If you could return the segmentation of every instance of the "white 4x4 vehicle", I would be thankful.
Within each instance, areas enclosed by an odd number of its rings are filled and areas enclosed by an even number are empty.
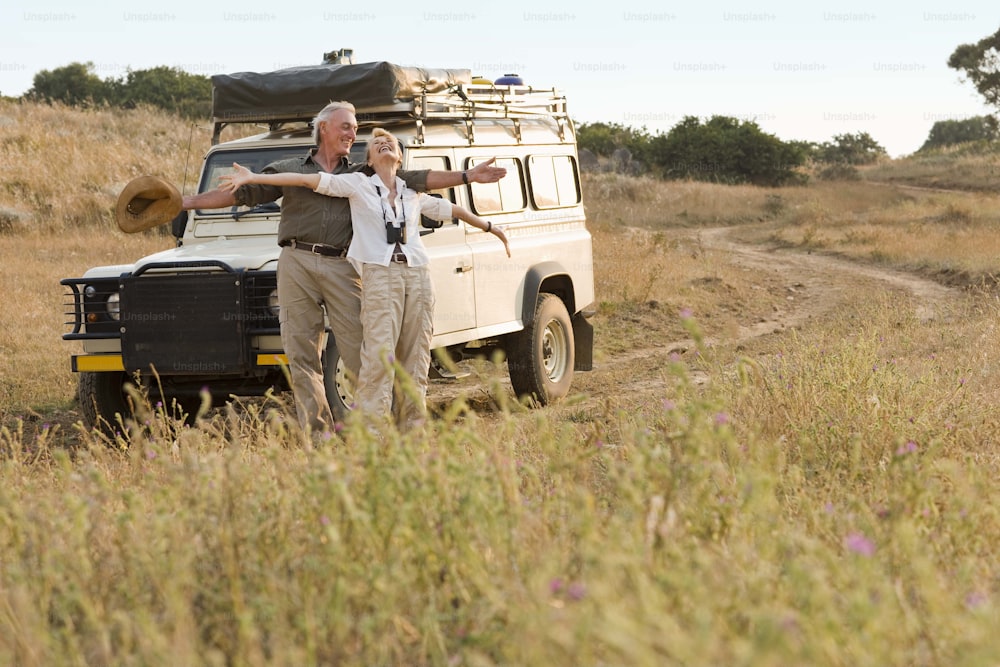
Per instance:
[[[504,227],[511,244],[511,259],[492,237],[457,220],[423,230],[436,294],[433,347],[453,360],[504,352],[514,393],[544,404],[567,395],[575,370],[591,369],[593,332],[587,318],[595,300],[591,237],[586,228],[574,127],[566,111],[566,99],[554,90],[515,85],[473,84],[468,70],[427,70],[382,63],[328,64],[268,72],[213,76],[214,142],[204,160],[198,191],[213,190],[235,161],[256,172],[273,161],[303,154],[313,146],[309,124],[316,112],[332,99],[354,102],[360,127],[351,159],[362,161],[370,129],[380,125],[393,132],[404,146],[404,169],[466,169],[493,157],[508,173],[499,183],[462,186],[434,192]],[[142,382],[154,399],[192,411],[205,387],[216,401],[287,389],[276,296],[277,232],[281,201],[261,207],[186,211],[171,223],[177,246],[129,264],[91,268],[82,277],[61,280],[70,292],[70,331],[62,338],[82,342],[82,353],[72,355],[72,371],[79,373],[79,400],[88,425],[112,424],[131,411],[125,382]],[[342,417],[350,401],[333,338],[327,348],[328,395],[335,414]],[[222,128],[233,123],[256,123],[269,128],[261,135],[220,143]]]

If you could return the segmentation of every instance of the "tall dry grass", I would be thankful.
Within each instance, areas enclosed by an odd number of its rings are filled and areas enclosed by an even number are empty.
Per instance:
[[[978,143],[974,142],[925,151],[862,169],[866,179],[874,181],[929,188],[953,189],[995,193],[1000,192],[1000,151],[995,143]]]
[[[588,223],[599,230],[606,227],[636,226],[653,229],[661,229],[682,226],[724,226],[757,222],[769,215],[774,199],[787,190],[738,185],[722,187],[714,184],[695,182],[665,182],[647,177],[631,177],[613,174],[585,175],[584,182]]]
[[[0,662],[6,664],[405,665],[992,665],[1000,663],[1000,575],[994,547],[1000,540],[998,381],[997,302],[988,292],[971,290],[927,321],[906,296],[870,291],[855,304],[760,343],[725,344],[726,326],[774,297],[752,289],[753,275],[698,244],[697,227],[736,223],[750,237],[846,252],[849,229],[895,230],[872,241],[892,263],[920,265],[949,232],[948,203],[865,183],[772,190],[592,177],[583,183],[593,227],[599,300],[597,353],[612,363],[627,349],[688,336],[698,350],[663,364],[661,391],[599,396],[590,406],[527,410],[508,400],[502,385],[489,387],[497,412],[481,414],[454,406],[420,432],[379,438],[349,422],[338,446],[315,450],[299,441],[280,397],[229,407],[186,428],[150,405],[116,446],[64,423],[41,428],[22,415],[30,407],[43,420],[72,405],[67,343],[60,342],[59,279],[95,264],[129,260],[170,241],[151,234],[127,237],[98,222],[75,231],[9,233],[0,237],[6,288],[17,293],[4,301],[3,378],[6,410],[0,436]],[[986,244],[985,204],[964,224]],[[898,239],[905,218],[925,218],[909,242]],[[64,124],[94,122],[92,115],[65,111]],[[689,358],[711,381],[697,382]]]
[[[505,404],[498,420],[445,418],[410,436],[380,440],[348,423],[341,448],[303,449],[279,410],[248,408],[195,428],[184,428],[152,410],[123,451],[92,439],[73,453],[5,431],[0,499],[2,582],[7,612],[0,617],[0,658],[12,664],[475,664],[887,664],[982,665],[999,660],[996,543],[1000,536],[994,481],[1000,472],[993,412],[997,355],[987,340],[968,345],[969,323],[996,319],[997,311],[956,310],[946,327],[931,329],[912,316],[912,305],[897,298],[875,301],[785,340],[781,353],[755,359],[715,359],[714,382],[699,389],[680,362],[671,367],[672,389],[638,409],[605,411],[571,423]]]
[[[211,123],[184,121],[152,108],[127,110],[118,108],[97,108],[86,110],[58,105],[24,103],[0,98],[0,233],[60,233],[84,227],[105,227],[113,223],[112,212],[118,194],[129,180],[141,175],[163,176],[187,194],[196,188],[202,158],[211,143]],[[238,136],[228,129],[224,139]]]
[[[745,238],[769,239],[773,242],[822,251],[926,274],[953,284],[994,284],[1000,247],[1000,196],[981,192],[944,192],[908,189],[900,190],[880,185],[860,182],[842,185],[825,184],[796,202],[790,202],[785,212],[770,223],[748,233]]]
[[[173,246],[173,238],[156,233],[127,235],[114,228],[85,227],[77,230],[27,232],[18,234],[0,234],[0,260],[4,261],[3,280],[4,299],[0,299],[0,352],[0,424],[8,424],[13,418],[66,411],[74,400],[76,379],[69,366],[69,354],[78,351],[61,341],[61,336],[69,331],[67,324],[72,318],[67,292],[58,284],[62,278],[82,276],[89,267],[132,263],[136,258]]]
[[[587,178],[588,217],[597,233],[632,226],[668,232],[672,229],[711,226],[740,226],[740,237],[754,242],[779,244],[835,254],[930,275],[950,284],[994,284],[1000,248],[1000,195],[977,189],[979,180],[967,181],[964,189],[952,191],[893,186],[869,180],[835,182],[819,181],[807,187],[773,189],[744,186],[721,187],[704,183],[658,183],[650,179],[604,175]],[[904,162],[898,169],[905,174],[909,168]],[[882,166],[885,173],[892,167]]]

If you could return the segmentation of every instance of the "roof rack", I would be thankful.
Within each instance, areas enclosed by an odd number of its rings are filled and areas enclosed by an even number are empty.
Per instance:
[[[473,121],[480,119],[510,119],[514,124],[514,131],[520,141],[520,119],[544,118],[556,120],[561,141],[565,139],[565,128],[570,123],[565,96],[554,88],[544,89],[523,85],[508,85],[459,83],[439,92],[422,91],[418,95],[389,104],[355,108],[359,125],[366,127],[401,121],[417,121],[419,142],[423,143],[423,121],[434,119],[449,119],[465,121],[468,129],[469,143],[474,143]],[[294,123],[312,124],[313,116],[299,113],[279,114],[269,116],[248,114],[245,119],[231,118],[225,120],[215,119],[212,144],[218,143],[225,126],[235,123],[266,123],[272,132]]]
[[[421,94],[413,103],[415,116],[424,119],[437,117],[462,119],[532,117],[567,117],[566,98],[555,89],[538,89],[530,86],[483,84],[463,84],[454,86],[445,92]]]
[[[474,121],[478,119],[510,119],[516,139],[521,140],[521,120],[542,118],[556,120],[560,141],[565,141],[565,130],[570,121],[567,109],[566,98],[555,89],[538,89],[530,86],[482,84],[462,84],[454,85],[446,91],[429,93],[425,91],[408,102],[404,102],[393,109],[358,109],[359,125],[374,125],[396,121],[416,121],[417,129],[416,143],[424,143],[424,121],[435,119],[448,119],[465,121],[466,133],[470,145],[476,142]]]

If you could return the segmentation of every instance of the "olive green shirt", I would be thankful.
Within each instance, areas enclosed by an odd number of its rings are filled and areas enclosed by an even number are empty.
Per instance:
[[[308,243],[319,243],[341,248],[348,248],[353,235],[350,206],[348,198],[325,196],[304,187],[284,187],[256,184],[247,184],[238,188],[234,194],[237,205],[252,206],[275,201],[282,197],[281,218],[278,229],[278,243],[282,244],[294,239]],[[313,159],[316,148],[304,156],[273,162],[264,168],[261,173],[278,173],[287,172],[314,174],[324,170]],[[406,182],[408,187],[418,191],[426,191],[427,170],[413,171],[399,171],[397,175]],[[345,156],[331,173],[336,174],[366,170],[365,164],[351,164]]]

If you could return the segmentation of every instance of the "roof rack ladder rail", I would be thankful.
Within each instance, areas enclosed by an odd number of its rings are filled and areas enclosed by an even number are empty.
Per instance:
[[[426,89],[423,89],[419,97],[414,97],[414,114],[417,119],[425,120],[427,117],[427,94]]]

